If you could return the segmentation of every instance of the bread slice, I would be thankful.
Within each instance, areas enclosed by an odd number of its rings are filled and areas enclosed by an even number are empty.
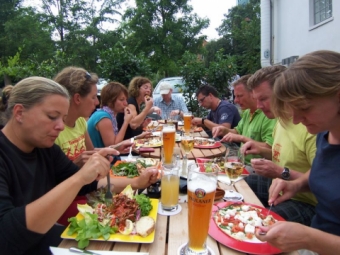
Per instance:
[[[154,231],[155,227],[155,223],[154,219],[148,216],[143,216],[137,221],[135,227],[136,225],[136,230],[137,234],[143,237],[145,237],[152,233]]]

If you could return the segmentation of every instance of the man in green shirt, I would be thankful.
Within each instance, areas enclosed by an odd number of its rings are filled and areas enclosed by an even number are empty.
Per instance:
[[[239,104],[239,105],[243,111],[242,118],[238,124],[234,129],[229,129],[225,127],[221,126],[214,127],[212,130],[213,137],[224,136],[220,141],[223,142],[245,143],[252,140],[257,141],[262,143],[262,145],[267,147],[270,149],[273,143],[273,136],[272,138],[273,129],[276,123],[276,119],[271,119],[267,118],[265,114],[261,110],[257,108],[256,100],[253,98],[251,89],[247,88],[247,82],[251,75],[245,75],[233,83],[232,86],[234,87],[235,103]],[[258,155],[248,154],[245,159],[245,163],[249,164],[252,157],[253,158],[259,158],[262,156]]]

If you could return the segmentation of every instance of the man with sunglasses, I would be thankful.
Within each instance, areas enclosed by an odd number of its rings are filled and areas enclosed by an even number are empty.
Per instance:
[[[192,119],[192,124],[194,125],[207,127],[205,128],[209,130],[207,133],[211,136],[211,131],[213,127],[221,125],[227,128],[232,129],[236,127],[241,118],[238,110],[236,106],[226,101],[219,98],[217,90],[213,87],[209,85],[203,85],[196,91],[197,99],[200,106],[210,110],[209,115],[205,118],[200,118],[196,117]]]

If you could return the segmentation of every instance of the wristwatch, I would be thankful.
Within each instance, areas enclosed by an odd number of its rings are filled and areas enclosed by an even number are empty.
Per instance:
[[[201,124],[204,125],[204,122],[206,118],[202,118],[202,120]]]
[[[286,167],[284,167],[282,173],[281,174],[281,178],[285,180],[289,180],[290,176],[290,169]]]

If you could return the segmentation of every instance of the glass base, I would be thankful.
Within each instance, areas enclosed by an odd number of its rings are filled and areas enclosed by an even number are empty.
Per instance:
[[[170,212],[176,211],[178,209],[178,205],[173,206],[169,207],[165,206],[161,204],[162,210]]]
[[[205,251],[194,251],[190,249],[189,248],[187,243],[181,245],[178,250],[177,255],[215,255],[215,254],[207,245]]]

